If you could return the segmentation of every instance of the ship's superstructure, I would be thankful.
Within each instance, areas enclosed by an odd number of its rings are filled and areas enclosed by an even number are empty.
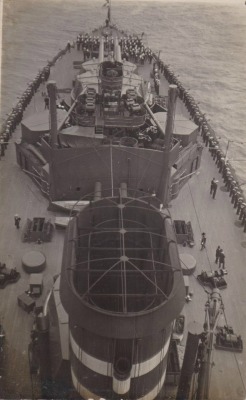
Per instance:
[[[35,114],[22,122],[22,142],[17,145],[17,159],[21,167],[32,176],[43,192],[51,200],[77,200],[94,191],[94,181],[100,181],[104,189],[119,187],[122,182],[126,182],[128,187],[157,194],[161,201],[167,204],[170,199],[177,196],[180,188],[186,181],[185,177],[190,175],[199,168],[201,156],[201,146],[197,142],[198,128],[191,120],[174,121],[173,115],[168,119],[167,96],[157,96],[158,103],[153,101],[153,96],[150,92],[150,84],[136,72],[146,72],[145,68],[152,73],[152,67],[142,64],[138,67],[132,62],[122,59],[120,46],[114,29],[114,40],[105,43],[102,35],[98,51],[92,54],[93,58],[84,62],[80,61],[80,72],[75,78],[73,70],[67,72],[71,77],[71,107],[63,100],[65,110],[57,109],[57,97],[59,89],[53,80],[47,83],[49,97],[50,109]],[[168,138],[166,134],[167,125],[172,132],[171,140],[167,147]],[[168,168],[168,183],[163,175]],[[163,194],[168,191],[166,202],[163,198]]]

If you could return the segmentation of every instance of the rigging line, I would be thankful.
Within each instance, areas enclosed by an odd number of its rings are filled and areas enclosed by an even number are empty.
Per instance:
[[[56,164],[58,165],[74,159],[79,158],[92,154],[96,153],[98,156],[106,166],[108,169],[109,167],[107,163],[106,163],[100,154],[101,153],[97,151],[95,146],[92,145],[92,151],[86,152],[88,153],[84,153],[71,157],[67,158],[64,160],[63,160]],[[102,148],[101,146],[100,148]]]
[[[149,235],[150,237],[151,253],[151,261],[154,273],[154,275],[155,285],[157,286],[156,270],[155,264],[155,260],[153,252],[153,244],[152,235],[150,231]],[[157,287],[156,289],[156,295],[157,293]]]
[[[90,264],[91,252],[91,231],[88,238],[88,265],[89,272],[88,270],[89,273],[87,275],[87,289],[89,293],[90,285],[90,270],[91,262]]]
[[[127,153],[131,155],[136,156],[136,153],[133,152],[133,153],[125,148],[123,150],[123,147],[119,146],[117,146],[119,151],[121,151]],[[146,160],[144,161],[149,161],[150,159],[151,158],[147,158],[142,156],[137,155],[138,158],[141,159]],[[152,163],[160,167],[162,166],[162,164],[154,161],[152,159]],[[161,151],[150,149],[151,150],[155,153],[156,152],[161,152],[162,154],[162,151]]]
[[[64,163],[66,163],[68,161],[78,158],[86,156],[94,153],[93,151],[89,151],[86,153],[81,154],[74,156],[70,157],[60,161],[60,162],[57,163],[57,165]],[[91,147],[90,148],[91,150]]]
[[[124,260],[122,260],[121,266],[124,268],[121,268],[122,272],[122,285],[123,289],[122,293],[124,297],[123,298],[123,308],[124,312],[127,312],[127,283],[126,272],[127,274],[126,267],[126,261]],[[121,252],[122,256],[126,257],[125,238],[124,232],[123,234],[120,234],[121,248]],[[123,210],[121,207],[119,211],[120,223],[120,229],[124,229],[124,215]],[[121,189],[120,191],[120,202],[122,206],[122,200]]]
[[[98,151],[96,147],[97,147],[95,143],[95,140],[92,141],[92,146],[94,149],[94,150],[103,163],[105,164],[108,169],[109,167],[107,163],[106,163],[104,159],[101,155],[99,151]],[[100,149],[102,148],[100,145]],[[111,165],[110,168],[111,170]],[[112,196],[113,198],[113,193]]]
[[[187,182],[191,197],[193,206],[196,216],[198,224],[200,229],[200,233],[202,233],[202,229],[200,223],[200,222],[197,211],[195,205],[194,200],[191,189],[189,181]],[[205,247],[207,259],[208,259],[209,266],[211,271],[212,271],[212,267],[211,264],[206,247]]]
[[[144,178],[147,171],[150,165],[151,164],[153,163],[152,159],[154,154],[154,152],[151,157],[150,157],[146,166],[143,172],[142,177],[140,177],[136,185],[136,188],[138,188],[141,183],[141,182]],[[160,167],[162,166],[158,164]]]

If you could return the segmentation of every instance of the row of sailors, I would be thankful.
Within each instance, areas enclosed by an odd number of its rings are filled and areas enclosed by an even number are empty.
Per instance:
[[[5,155],[5,151],[7,148],[9,140],[15,130],[17,126],[21,121],[23,117],[23,113],[30,102],[33,96],[41,84],[46,82],[50,75],[50,69],[51,67],[61,55],[65,53],[67,49],[59,51],[57,55],[53,59],[53,60],[46,65],[43,69],[39,71],[35,78],[28,84],[27,89],[23,93],[15,107],[12,110],[8,117],[4,123],[0,135],[0,155],[3,156]]]
[[[178,78],[174,73],[169,65],[163,64],[165,63],[156,57],[155,58],[155,64],[158,68],[159,72],[161,72],[165,77],[170,84],[175,84],[177,87],[179,96],[183,101],[185,103],[186,107],[194,121],[198,125],[201,130],[204,125],[209,131],[209,127],[206,119],[204,113],[202,113],[193,96],[189,92],[189,90],[185,89],[181,82]]]
[[[23,93],[15,107],[14,107],[4,123],[0,135],[0,155],[3,156],[5,155],[5,151],[7,148],[9,140],[11,137],[17,126],[21,121],[23,117],[23,113],[30,102],[33,96],[41,84],[46,82],[50,75],[50,68],[60,56],[66,52],[66,48],[65,50],[60,50],[53,60],[46,65],[43,69],[38,72],[36,76],[28,85],[26,89]]]
[[[153,66],[153,74],[154,84],[155,90],[157,95],[159,95],[160,85],[160,78],[158,68],[156,67],[156,63],[154,63]]]
[[[124,58],[127,60],[131,58],[136,62],[144,63],[147,59],[151,64],[154,55],[152,51],[147,47],[145,47],[141,39],[134,38],[134,39],[129,38],[127,39],[123,39],[119,41],[119,43],[121,47],[122,54],[122,58]]]
[[[202,136],[206,146],[209,146],[209,150],[221,174],[226,188],[231,198],[231,202],[236,210],[236,213],[239,217],[239,219],[244,227],[244,232],[246,232],[246,204],[240,184],[236,180],[229,162],[225,160],[225,156],[218,146],[218,141],[211,135],[207,134],[203,134]]]
[[[151,64],[153,57],[153,53],[150,49],[145,47],[141,38],[129,36],[128,38],[119,38],[119,44],[121,48],[122,54],[122,58],[128,60],[131,58],[136,62],[144,63],[147,58]],[[83,35],[81,34],[77,36],[76,43],[77,49],[78,51],[82,50],[84,54],[84,58],[86,61],[89,57],[91,51],[98,51],[100,44],[99,36],[95,36]],[[105,44],[109,51],[114,51],[114,39],[107,36],[105,38]]]
[[[244,227],[244,232],[246,232],[246,201],[239,183],[236,181],[235,176],[229,163],[230,162],[226,162],[225,155],[219,147],[219,143],[205,116],[201,111],[194,98],[184,87],[180,81],[175,75],[170,66],[165,64],[156,57],[155,60],[155,64],[157,65],[158,69],[154,66],[154,80],[157,79],[158,70],[163,74],[170,84],[175,84],[178,88],[179,96],[184,102],[190,114],[194,121],[199,127],[205,146],[208,147],[215,162],[219,170],[223,177],[225,185],[230,194],[231,200],[237,210],[237,214],[239,215],[239,220],[241,220]]]
[[[89,49],[90,50],[98,50],[99,48],[100,43],[99,36],[92,36],[79,34],[77,37],[76,42],[77,50]]]
[[[42,69],[44,70],[39,71],[35,78],[28,84],[27,88],[23,93],[18,102],[11,112],[8,116],[4,124],[2,131],[0,135],[0,152],[1,156],[4,156],[10,138],[15,130],[17,126],[21,121],[23,117],[23,113],[30,102],[34,94],[37,90],[41,83],[43,83],[48,80],[50,73],[50,66],[49,64]]]
[[[90,47],[95,46],[99,46],[100,42],[100,40],[99,36],[92,36],[88,34],[83,35],[79,34],[76,39],[76,43],[82,48],[83,46]],[[123,37],[119,38],[119,42],[118,40],[120,46],[141,47],[143,46],[143,40],[137,37],[132,37],[131,35],[127,37]],[[112,50],[113,50],[114,42],[114,38],[107,35],[105,35],[105,42],[112,46]]]

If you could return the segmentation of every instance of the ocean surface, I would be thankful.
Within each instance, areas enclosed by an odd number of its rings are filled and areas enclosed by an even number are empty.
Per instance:
[[[157,52],[161,51],[160,56],[164,62],[171,65],[181,81],[190,91],[209,120],[224,150],[228,147],[228,158],[235,169],[242,187],[246,192],[246,20],[246,6],[244,1],[238,0],[216,1],[210,0],[177,1],[129,0],[112,0],[112,20],[119,27],[131,33],[146,33],[148,46]],[[68,40],[74,40],[79,32],[87,32],[104,23],[107,8],[102,7],[105,0],[3,0],[3,4],[1,114],[1,121],[3,121],[16,103],[16,98],[21,95],[28,83],[46,63],[56,55],[59,49],[64,48]]]

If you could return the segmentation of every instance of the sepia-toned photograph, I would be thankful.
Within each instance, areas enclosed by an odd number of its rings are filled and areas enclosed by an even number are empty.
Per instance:
[[[242,0],[0,0],[1,31],[0,141],[0,400],[42,400],[246,400],[246,230],[246,2]]]

